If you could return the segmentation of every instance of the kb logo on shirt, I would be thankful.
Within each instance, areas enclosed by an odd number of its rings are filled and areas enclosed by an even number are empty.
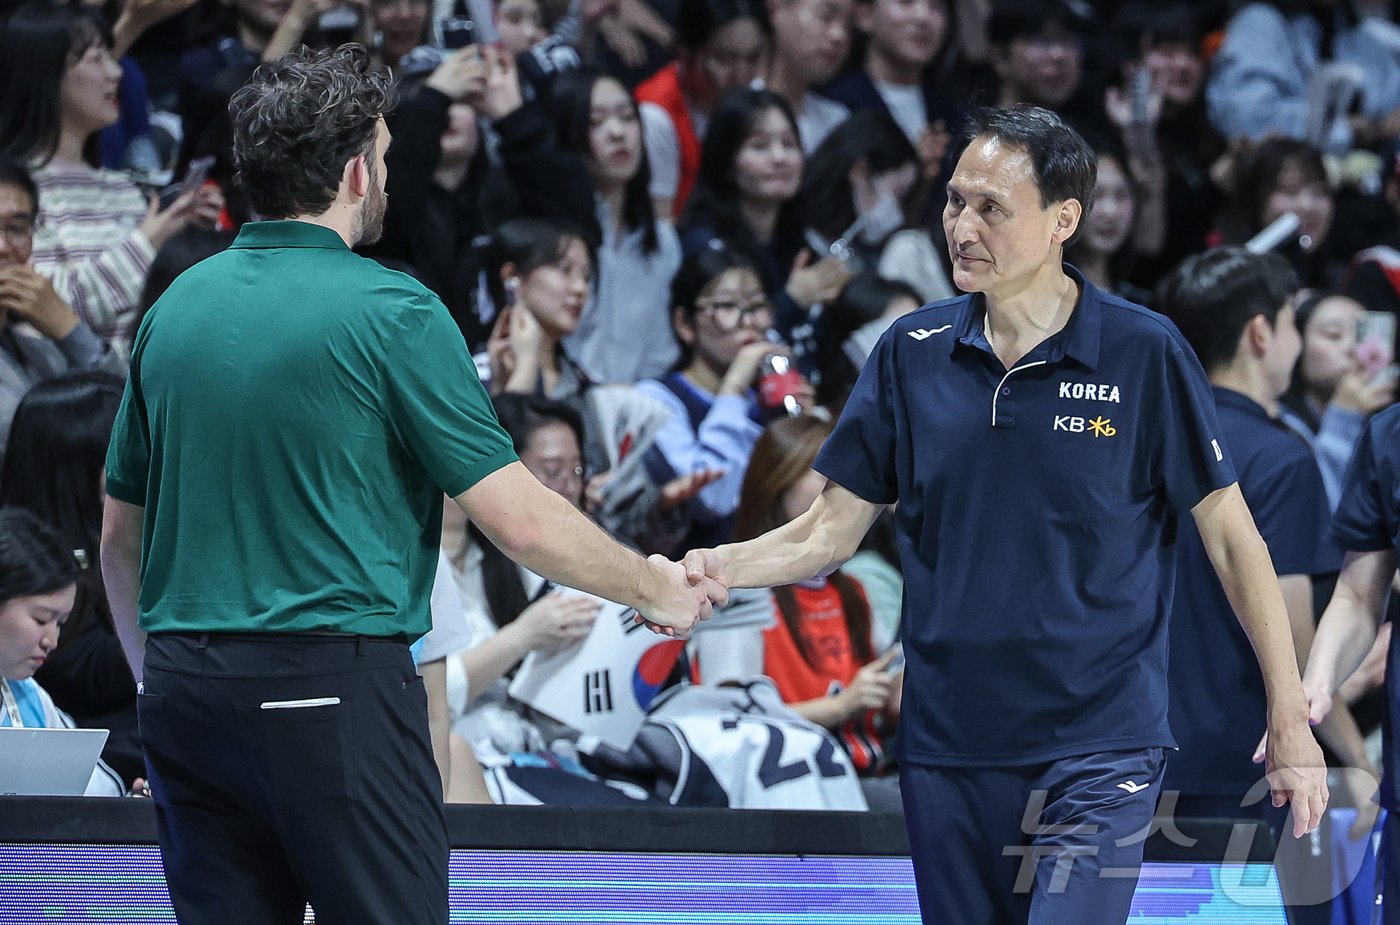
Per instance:
[[[1112,437],[1118,434],[1110,419],[1100,416],[1093,419],[1087,419],[1079,416],[1055,415],[1052,430],[1073,433],[1091,433],[1096,439],[1100,437]]]

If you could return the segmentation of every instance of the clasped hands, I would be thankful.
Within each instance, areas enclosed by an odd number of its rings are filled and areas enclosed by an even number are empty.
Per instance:
[[[714,606],[724,606],[729,600],[729,582],[726,568],[718,551],[710,549],[689,551],[681,562],[674,562],[661,555],[651,555],[646,562],[660,580],[661,593],[638,609],[635,620],[657,634],[672,637],[684,637],[701,621],[709,619]]]

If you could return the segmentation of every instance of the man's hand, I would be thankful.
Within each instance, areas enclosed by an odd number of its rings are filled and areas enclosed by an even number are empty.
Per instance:
[[[1272,723],[1264,744],[1266,777],[1270,784],[1273,804],[1277,808],[1291,803],[1294,837],[1299,838],[1319,825],[1325,812],[1329,796],[1326,780],[1326,768],[1321,751],[1308,725],[1302,721],[1275,728]]]
[[[717,583],[727,589],[732,587],[732,579],[726,562],[718,549],[699,549],[689,551],[681,562],[685,566],[689,580],[697,582],[703,579],[708,579]]]
[[[29,323],[43,336],[51,340],[58,340],[70,334],[78,325],[78,318],[71,308],[58,296],[51,282],[27,265],[17,265],[0,270],[0,312],[8,312],[18,319]]]
[[[666,636],[685,636],[698,621],[709,619],[714,605],[722,606],[728,602],[728,592],[725,586],[702,575],[697,577],[686,567],[658,555],[651,555],[647,561],[660,576],[665,590],[660,599],[651,602],[644,608],[639,608],[636,620],[654,632]]]

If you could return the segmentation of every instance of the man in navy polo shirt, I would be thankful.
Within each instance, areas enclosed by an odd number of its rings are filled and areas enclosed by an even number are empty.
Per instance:
[[[1299,660],[1305,660],[1314,634],[1313,579],[1337,572],[1341,555],[1327,538],[1330,513],[1320,472],[1309,446],[1275,418],[1302,346],[1291,302],[1299,282],[1287,260],[1277,254],[1256,254],[1234,247],[1216,249],[1187,259],[1158,289],[1158,306],[1177,326],[1207,371],[1215,396],[1222,440],[1239,475],[1239,485],[1277,571]],[[1170,724],[1180,749],[1167,765],[1162,788],[1174,797],[1174,815],[1192,817],[1258,815],[1278,837],[1287,811],[1259,799],[1262,769],[1253,762],[1248,744],[1265,732],[1266,690],[1248,637],[1231,617],[1231,606],[1193,522],[1183,517],[1179,528],[1178,561],[1170,630]],[[1308,848],[1291,852],[1286,844],[1279,858],[1280,878],[1298,925],[1312,921],[1331,922],[1330,898],[1332,876],[1327,864],[1312,862]],[[1316,731],[1348,767],[1369,767],[1359,730],[1343,708]]]
[[[1340,504],[1333,518],[1332,537],[1345,553],[1336,589],[1318,627],[1304,676],[1304,687],[1314,723],[1329,715],[1338,686],[1358,668],[1375,640],[1395,573],[1400,540],[1400,406],[1393,406],[1373,416],[1363,430],[1345,480]],[[1377,864],[1383,872],[1383,920],[1386,925],[1400,924],[1400,786],[1396,786],[1400,759],[1400,673],[1395,666],[1400,650],[1400,636],[1392,634],[1385,679],[1389,699],[1380,804],[1388,811],[1382,834],[1382,855]]]
[[[686,566],[734,588],[784,584],[829,571],[850,556],[881,509],[894,501],[906,583],[902,631],[907,663],[899,746],[905,810],[925,923],[1113,923],[1126,919],[1161,778],[1164,749],[1174,745],[1167,723],[1167,619],[1171,606],[1176,515],[1191,510],[1243,625],[1255,644],[1269,696],[1270,766],[1276,801],[1293,800],[1296,835],[1317,825],[1327,798],[1321,755],[1309,729],[1284,605],[1266,548],[1254,528],[1220,439],[1209,384],[1189,347],[1165,318],[1099,291],[1060,260],[1092,200],[1095,157],[1081,138],[1048,110],[1016,106],[975,117],[949,187],[944,219],[956,284],[971,295],[929,305],[896,321],[879,342],[815,467],[829,483],[807,514],[757,540],[689,553]]]

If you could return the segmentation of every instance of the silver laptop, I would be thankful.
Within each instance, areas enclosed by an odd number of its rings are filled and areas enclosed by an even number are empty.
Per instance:
[[[106,729],[83,729],[0,727],[0,795],[28,795],[71,796],[84,794],[109,733]]]

